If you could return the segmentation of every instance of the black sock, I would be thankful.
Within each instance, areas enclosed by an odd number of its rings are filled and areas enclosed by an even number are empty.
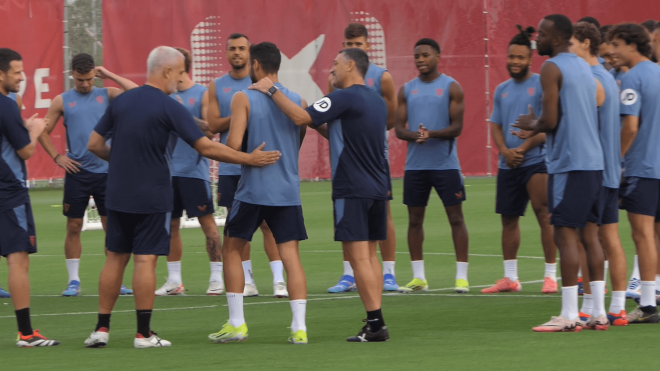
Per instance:
[[[152,310],[136,310],[137,318],[137,333],[141,334],[143,337],[147,338],[151,336],[150,326],[150,322]]]
[[[18,325],[18,331],[24,336],[33,335],[33,330],[31,324],[29,307],[17,310],[16,309],[15,313]]]
[[[95,331],[97,331],[101,328],[107,328],[109,331],[110,325],[110,318],[111,314],[103,314],[99,313],[98,316],[98,321],[96,326]]]
[[[367,311],[367,322],[372,332],[376,332],[380,330],[384,325],[385,327],[385,323],[383,318],[381,309],[376,310],[372,311]]]

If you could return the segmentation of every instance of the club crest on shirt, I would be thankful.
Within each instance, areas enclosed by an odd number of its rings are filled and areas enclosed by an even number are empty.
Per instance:
[[[196,98],[192,97],[193,98],[189,98],[188,102],[190,106],[193,106],[195,104]]]
[[[436,95],[440,97],[443,95],[444,91],[444,89],[440,88],[438,89],[436,89]]]
[[[74,107],[76,106],[76,102],[75,101],[73,102],[68,103],[69,107]]]
[[[374,85],[374,79],[372,78],[368,78],[367,80],[367,84],[371,87],[375,86]]]
[[[99,104],[103,104],[104,100],[104,97],[102,96],[98,96],[97,95],[96,100]]]
[[[228,88],[223,88],[224,93],[228,93],[233,89],[230,87],[226,87]]]
[[[411,93],[413,94],[417,94],[418,93],[418,89],[414,89],[416,90],[412,90]]]
[[[508,96],[508,92],[505,92],[501,94],[502,99],[503,98],[506,98]]]
[[[527,89],[527,92],[529,96],[533,96],[535,93],[535,87],[531,87]]]

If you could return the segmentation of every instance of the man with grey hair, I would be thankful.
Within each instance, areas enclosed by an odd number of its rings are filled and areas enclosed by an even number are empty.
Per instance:
[[[363,50],[355,48],[343,49],[336,57],[331,73],[333,86],[341,90],[335,91],[305,109],[288,99],[267,76],[249,88],[269,95],[286,116],[299,126],[308,125],[317,130],[329,140],[330,145],[335,227],[335,241],[341,241],[343,250],[349,253],[350,263],[354,270],[357,288],[367,313],[366,324],[357,335],[347,338],[348,342],[381,342],[390,338],[382,316],[381,308],[383,284],[381,267],[377,254],[377,241],[384,241],[387,237],[387,224],[388,176],[386,159],[383,155],[385,148],[385,134],[388,117],[386,103],[376,92],[365,86],[364,78],[369,66],[368,56]]]
[[[263,144],[250,154],[239,152],[208,139],[197,126],[193,118],[183,106],[168,96],[174,92],[184,73],[184,57],[172,47],[159,46],[150,53],[147,64],[148,74],[146,84],[123,94],[112,102],[90,136],[88,149],[98,157],[109,162],[106,196],[106,206],[108,213],[106,242],[107,257],[99,279],[99,307],[98,322],[94,331],[85,342],[86,347],[103,347],[108,344],[111,312],[117,300],[124,271],[132,255],[134,260],[133,286],[137,316],[137,332],[134,342],[135,348],[145,348],[171,346],[170,342],[161,339],[149,328],[156,287],[155,267],[158,255],[169,255],[171,212],[173,208],[173,192],[169,165],[176,135],[202,155],[215,160],[252,166],[264,166],[276,162],[280,156],[279,151],[262,152]],[[112,136],[112,151],[106,140]]]

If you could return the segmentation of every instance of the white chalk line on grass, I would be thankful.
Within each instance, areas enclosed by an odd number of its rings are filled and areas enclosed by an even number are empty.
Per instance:
[[[302,250],[301,248],[300,253],[342,253],[342,250]],[[502,255],[488,254],[469,254],[469,256],[474,257],[491,257],[498,258],[502,259]],[[454,253],[448,253],[427,252],[422,254],[424,255],[456,256]],[[517,259],[540,259],[544,260],[546,258],[539,256],[518,256]],[[56,257],[60,258],[64,255],[52,255],[38,254],[34,254],[29,257]],[[184,254],[207,254],[207,251],[184,251]],[[105,256],[105,254],[85,254],[82,256]],[[396,252],[396,254],[403,254],[408,255],[408,252]]]
[[[499,295],[477,294],[439,294],[429,293],[399,294],[382,294],[385,296],[405,296],[444,297],[484,297],[517,298],[559,298],[559,296],[545,295]],[[227,307],[226,303],[225,305],[194,306],[169,308],[154,308],[154,311],[169,311],[186,310],[207,309],[221,307]],[[67,313],[32,314],[31,317],[50,316],[90,315],[95,315],[99,312],[70,312]],[[357,295],[352,295],[348,296],[340,296],[316,298],[307,299],[307,301],[321,301],[338,300],[355,299],[360,297]],[[283,304],[288,303],[288,300],[280,300],[278,301],[250,302],[244,303],[244,306],[266,305],[275,304]],[[123,313],[134,313],[136,310],[116,310],[112,314]],[[10,316],[0,316],[0,319],[16,318],[11,314]]]

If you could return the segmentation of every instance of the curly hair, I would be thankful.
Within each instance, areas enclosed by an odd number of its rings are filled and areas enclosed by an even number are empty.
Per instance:
[[[610,42],[609,37],[609,33],[613,27],[612,25],[605,25],[601,27],[600,28],[599,30],[601,38],[601,43],[608,43]]]
[[[592,23],[582,22],[578,22],[573,25],[574,37],[581,42],[584,42],[585,39],[589,39],[590,43],[589,50],[590,54],[594,56],[598,54],[599,47],[601,43],[601,39],[599,30]]]
[[[650,57],[652,51],[651,47],[649,34],[643,26],[633,23],[624,23],[614,26],[613,28],[609,33],[609,40],[616,38],[623,40],[626,44],[626,45],[635,44],[639,53],[646,57]]]
[[[532,49],[532,45],[531,40],[532,36],[536,31],[533,27],[529,26],[524,29],[520,25],[516,25],[517,30],[518,28],[519,33],[517,34],[510,40],[509,45],[519,45],[526,46],[530,49]]]

